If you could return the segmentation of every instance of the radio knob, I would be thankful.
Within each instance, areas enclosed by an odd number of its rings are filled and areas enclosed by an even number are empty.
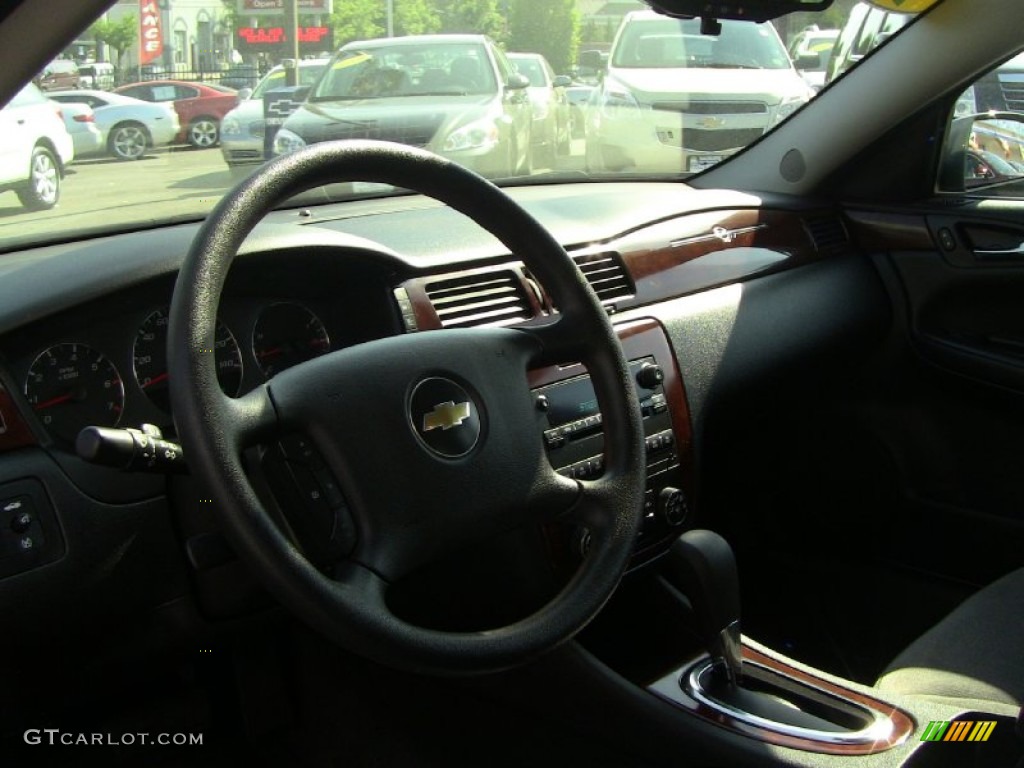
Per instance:
[[[664,380],[664,373],[661,367],[657,364],[648,362],[643,364],[636,373],[636,381],[642,387],[648,389],[656,389]]]
[[[682,490],[669,486],[662,489],[658,496],[657,507],[662,518],[671,526],[679,526],[685,522],[689,511],[686,497]]]

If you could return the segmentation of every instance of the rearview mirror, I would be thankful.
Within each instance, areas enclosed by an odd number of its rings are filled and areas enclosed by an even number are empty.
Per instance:
[[[240,100],[247,100],[252,96],[253,89],[248,87],[244,87],[238,90],[238,96]]]
[[[565,75],[559,75],[554,78],[553,82],[553,86],[557,88],[566,87],[572,84],[571,78]]]
[[[832,5],[833,0],[717,0],[713,4],[703,0],[645,0],[651,7],[664,14],[675,17],[699,17],[717,19],[735,19],[756,22],[769,21],[793,12],[815,12],[824,11]]]

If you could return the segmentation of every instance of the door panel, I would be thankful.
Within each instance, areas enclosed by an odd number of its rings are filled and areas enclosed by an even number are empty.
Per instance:
[[[1015,202],[979,201],[958,206],[954,213],[944,206],[900,214],[859,211],[849,213],[861,241],[868,243],[896,306],[898,320],[887,349],[879,362],[873,429],[896,462],[903,500],[895,509],[899,519],[892,521],[893,541],[888,553],[905,564],[980,586],[1024,564],[1024,257],[1014,253],[1024,241],[1024,207]]]

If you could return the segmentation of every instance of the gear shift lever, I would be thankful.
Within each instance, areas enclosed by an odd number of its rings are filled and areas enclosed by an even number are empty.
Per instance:
[[[663,576],[689,599],[698,625],[698,630],[711,656],[716,671],[732,685],[739,685],[741,678],[740,597],[736,565],[732,550],[727,541],[718,534],[708,530],[691,530],[681,535],[664,559]]]

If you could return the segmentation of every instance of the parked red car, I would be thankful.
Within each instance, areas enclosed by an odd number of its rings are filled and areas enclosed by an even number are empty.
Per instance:
[[[165,103],[172,102],[178,115],[181,129],[176,141],[186,141],[196,148],[207,148],[215,146],[219,143],[221,121],[224,115],[239,104],[238,93],[233,89],[215,84],[211,84],[170,80],[155,80],[129,84],[116,88],[114,92],[151,102]]]

